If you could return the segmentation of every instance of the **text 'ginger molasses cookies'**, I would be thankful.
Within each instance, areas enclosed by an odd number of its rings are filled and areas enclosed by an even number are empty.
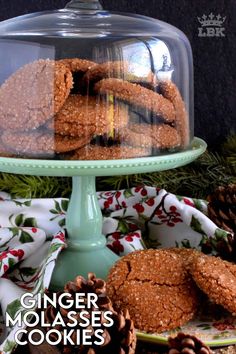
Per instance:
[[[159,86],[160,90],[164,97],[168,99],[172,102],[175,109],[176,115],[175,124],[176,128],[179,133],[181,137],[181,142],[182,146],[187,147],[190,141],[189,123],[188,116],[186,109],[185,104],[177,87],[172,81],[163,81],[158,84],[160,85]]]
[[[184,266],[181,256],[167,250],[150,250],[137,251],[125,256],[114,265],[109,273],[107,285],[108,296],[110,296],[115,306],[120,309],[128,309],[133,319],[137,329],[154,333],[172,329],[182,325],[193,317],[196,311],[197,305],[197,296],[198,292],[196,287]]]
[[[202,255],[195,258],[192,264],[191,271],[192,276],[196,283],[203,292],[207,294],[209,298],[217,304],[222,305],[226,309],[232,313],[236,315],[236,265],[213,256]]]
[[[115,146],[107,147],[95,145],[87,145],[80,149],[79,149],[67,156],[68,159],[73,160],[104,160],[123,159],[139,157],[146,156],[150,155],[150,150],[143,148],[137,148],[126,146]]]
[[[84,136],[83,135],[74,138],[66,136],[62,136],[58,134],[53,134],[47,133],[43,131],[36,130],[36,131],[24,133],[17,133],[9,131],[5,131],[2,136],[2,141],[5,146],[8,147],[19,156],[23,156],[25,157],[30,156],[41,157],[53,157],[54,153],[62,153],[70,151],[75,150],[89,143],[92,137],[88,135]]]
[[[95,90],[101,94],[113,94],[116,98],[124,101],[131,104],[145,108],[156,114],[161,116],[166,122],[171,122],[175,121],[175,110],[173,105],[169,100],[165,98],[161,95],[153,91],[143,87],[142,86],[118,79],[112,78],[104,79],[95,84]]]
[[[124,128],[120,133],[120,139],[125,142],[133,146],[145,147],[149,148],[162,149],[175,148],[180,146],[181,140],[179,135],[176,129],[168,125],[164,124],[160,125],[138,124],[130,124],[128,128]]]
[[[86,132],[89,128],[89,131],[93,130],[94,135],[102,135],[108,133],[114,129],[120,129],[128,124],[128,107],[120,102],[115,104],[97,99],[94,97],[78,95],[70,95],[62,108],[55,117],[53,122],[49,122],[48,128],[55,129],[56,134],[66,135],[74,137],[84,134],[86,135]]]
[[[12,129],[18,131],[32,130],[42,125],[56,113],[60,110],[69,94],[73,85],[72,74],[70,70],[64,64],[49,60],[39,60],[24,66],[18,70],[6,80],[0,88],[0,127],[6,129]]]

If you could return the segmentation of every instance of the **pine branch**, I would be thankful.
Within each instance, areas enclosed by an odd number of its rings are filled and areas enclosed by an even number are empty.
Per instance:
[[[194,196],[196,198],[206,198],[207,195],[219,185],[225,185],[236,181],[236,175],[233,170],[231,163],[231,160],[226,160],[225,157],[215,153],[206,152],[196,161],[186,166],[171,170],[146,174],[140,174],[128,176],[117,176],[108,178],[102,181],[113,189],[128,188],[141,184],[154,185],[165,189],[175,194],[190,196]]]
[[[228,163],[230,164],[232,168],[234,173],[236,174],[236,136],[232,134],[222,146],[221,151],[222,155],[226,158]]]
[[[12,197],[33,198],[48,198],[60,196],[69,196],[71,189],[71,183],[70,179],[66,178],[48,177],[32,176],[18,175],[2,173],[0,175],[0,190],[10,193]]]

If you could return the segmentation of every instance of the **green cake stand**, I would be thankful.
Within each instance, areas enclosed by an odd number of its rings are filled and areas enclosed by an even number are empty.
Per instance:
[[[73,279],[78,275],[87,276],[87,272],[94,272],[97,276],[105,279],[109,270],[113,263],[117,261],[118,257],[106,247],[106,240],[102,233],[102,214],[97,200],[95,182],[96,176],[103,176],[141,173],[167,170],[188,164],[200,156],[206,149],[206,143],[202,140],[198,138],[194,138],[192,144],[188,150],[163,156],[116,160],[94,161],[68,161],[50,160],[7,158],[0,157],[0,170],[4,172],[17,174],[47,176],[71,176],[73,179],[73,188],[66,219],[66,226],[68,237],[67,247],[60,255],[57,261],[52,277],[51,286],[53,290],[62,289],[66,282]]]

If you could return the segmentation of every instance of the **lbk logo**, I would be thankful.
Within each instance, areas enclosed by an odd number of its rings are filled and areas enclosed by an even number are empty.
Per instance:
[[[204,14],[201,18],[199,17],[198,16],[198,20],[201,25],[202,26],[198,28],[198,36],[201,37],[225,37],[225,28],[223,27],[222,26],[225,21],[226,17],[221,17],[223,16],[219,15],[216,16],[212,13],[208,16]]]

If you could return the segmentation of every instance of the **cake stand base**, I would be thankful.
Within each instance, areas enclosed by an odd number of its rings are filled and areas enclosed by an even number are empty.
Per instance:
[[[95,184],[95,176],[73,176],[72,193],[68,209],[66,221],[66,229],[68,236],[67,248],[60,254],[55,267],[50,286],[53,291],[61,290],[66,282],[74,279],[77,275],[81,275],[87,278],[88,272],[94,272],[96,276],[105,279],[111,266],[120,258],[106,247],[106,238],[101,234],[102,228],[102,213],[97,198]]]
[[[53,291],[57,291],[63,289],[63,287],[68,281],[76,278],[76,276],[81,275],[87,278],[87,274],[92,271],[96,274],[97,277],[104,279],[106,279],[108,272],[111,267],[119,258],[106,247],[102,247],[104,248],[93,250],[87,251],[67,249],[62,252],[57,261],[53,274],[50,287]]]

